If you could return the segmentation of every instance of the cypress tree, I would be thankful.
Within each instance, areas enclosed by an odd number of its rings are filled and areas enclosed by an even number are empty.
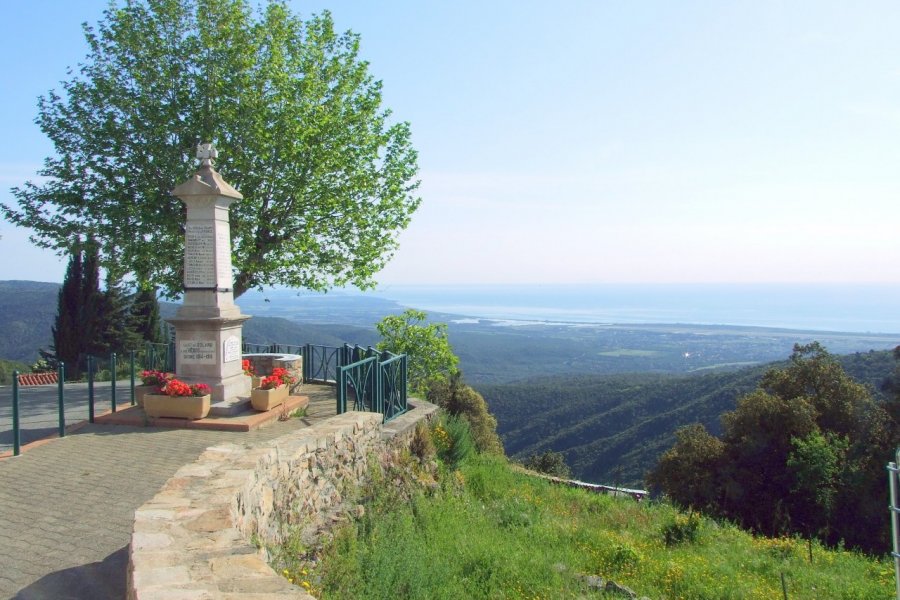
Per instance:
[[[99,284],[99,268],[98,247],[95,241],[90,239],[85,249],[80,294],[81,307],[80,324],[82,344],[81,349],[84,355],[102,356],[109,350],[103,340],[104,329],[103,308],[103,296]]]
[[[78,360],[81,351],[82,335],[81,327],[82,319],[82,283],[83,275],[82,252],[77,247],[70,257],[63,283],[58,295],[58,310],[54,325],[52,326],[53,350],[52,358],[57,362],[64,362],[71,370],[72,376],[77,372]],[[41,354],[50,359],[50,355]]]

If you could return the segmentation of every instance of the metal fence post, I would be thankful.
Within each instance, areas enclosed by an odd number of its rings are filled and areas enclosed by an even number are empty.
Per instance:
[[[94,382],[94,357],[89,354],[87,358],[88,378],[88,395],[89,423],[95,423],[95,405]]]
[[[116,383],[117,385],[116,374],[117,367],[116,360],[116,354],[111,352],[110,357],[111,391],[111,412],[115,413],[117,409],[116,390]]]
[[[63,362],[60,362],[58,368],[58,433],[60,438],[65,437],[65,424],[64,401],[64,390],[65,370],[65,366]]]
[[[130,392],[131,406],[136,406],[135,391],[135,351],[131,349],[130,354]]]
[[[891,526],[892,532],[892,550],[891,554],[894,561],[896,596],[898,600],[900,600],[900,513],[900,507],[898,507],[898,471],[900,471],[900,448],[896,452],[895,461],[888,464],[887,468],[888,472],[889,482]]]
[[[17,457],[20,453],[21,441],[20,434],[19,411],[19,382],[18,384],[19,371],[13,370],[12,397],[12,419],[13,441],[13,455]]]

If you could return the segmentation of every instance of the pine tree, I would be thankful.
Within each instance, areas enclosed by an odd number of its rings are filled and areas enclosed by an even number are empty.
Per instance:
[[[101,298],[101,309],[99,313],[99,328],[101,332],[100,341],[106,354],[114,352],[122,357],[131,350],[137,349],[141,343],[141,339],[138,333],[133,330],[131,318],[131,306],[127,295],[123,290],[121,281],[117,280],[115,274],[108,273],[106,289]]]
[[[140,285],[132,297],[130,314],[131,320],[131,327],[134,331],[144,342],[157,343],[162,343],[164,339],[161,323],[159,303],[157,297],[156,289],[148,285]]]

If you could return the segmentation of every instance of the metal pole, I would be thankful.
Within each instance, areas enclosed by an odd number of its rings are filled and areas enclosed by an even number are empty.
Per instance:
[[[89,355],[87,359],[88,373],[88,384],[89,416],[89,423],[95,423],[95,405],[94,382],[94,356]]]
[[[896,452],[896,462],[892,462],[888,464],[889,478],[890,506],[893,550],[891,554],[894,560],[896,598],[900,600],[900,555],[898,545],[900,541],[900,522],[898,522],[898,512],[900,509],[897,504],[898,498],[898,491],[897,489],[898,479],[897,475],[900,462],[900,448]]]
[[[13,455],[17,457],[20,453],[21,442],[20,435],[19,410],[19,382],[18,384],[19,371],[13,370],[12,397],[12,419],[13,441]]]
[[[65,425],[64,402],[64,390],[65,368],[64,363],[60,362],[58,369],[58,417],[59,421],[58,428],[59,438],[65,437]]]
[[[130,354],[130,384],[131,406],[136,406],[135,391],[135,351],[131,349]]]
[[[111,412],[116,413],[116,372],[117,368],[116,359],[116,354],[111,352],[110,357],[111,388]]]

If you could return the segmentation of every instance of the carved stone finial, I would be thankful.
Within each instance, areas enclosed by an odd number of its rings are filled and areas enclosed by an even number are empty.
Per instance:
[[[218,153],[213,144],[209,143],[207,144],[198,144],[196,157],[201,160],[201,167],[213,167],[213,160],[217,158]]]

